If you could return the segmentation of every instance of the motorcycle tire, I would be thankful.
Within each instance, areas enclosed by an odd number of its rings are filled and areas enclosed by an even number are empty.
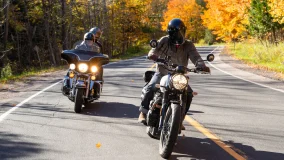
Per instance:
[[[76,89],[75,102],[74,110],[76,113],[80,113],[82,109],[83,99],[83,93],[84,89]]]
[[[168,159],[171,155],[177,139],[179,133],[179,129],[181,118],[181,106],[177,104],[171,104],[171,106],[168,110],[165,117],[164,124],[163,128],[161,132],[159,147],[159,152],[160,156],[164,158],[164,159]]]

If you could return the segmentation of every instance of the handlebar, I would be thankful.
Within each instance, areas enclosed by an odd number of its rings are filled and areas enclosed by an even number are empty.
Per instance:
[[[172,64],[170,65],[167,60],[160,58],[158,58],[154,60],[156,62],[154,63],[162,64],[166,66],[168,66],[164,68],[170,71],[176,71],[176,68],[179,66],[176,64]],[[202,70],[204,69],[196,67],[194,68],[185,68],[187,72],[199,73],[204,74],[210,74],[210,72],[206,72]],[[146,56],[147,59],[150,59],[150,57]]]
[[[166,66],[168,66],[164,68],[170,71],[176,71],[178,66],[177,64],[173,64],[169,65],[167,61],[163,59],[159,59],[159,57],[155,62],[162,64]],[[188,72],[198,73],[205,74],[210,74],[210,72],[206,72],[201,68],[196,67],[194,68],[186,68],[184,69]]]

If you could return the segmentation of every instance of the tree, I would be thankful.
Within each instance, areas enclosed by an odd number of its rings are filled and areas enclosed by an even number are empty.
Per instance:
[[[215,1],[210,0],[205,0],[207,10],[204,11],[204,15],[202,16],[203,22],[203,23],[208,29],[212,30],[214,34],[216,34],[218,39],[221,39],[225,41],[231,41],[237,38],[239,38],[245,35],[246,30],[245,25],[249,24],[248,23],[247,7],[249,6],[251,0],[213,0]]]
[[[202,11],[202,7],[195,2],[195,0],[172,0],[168,2],[167,6],[167,10],[164,14],[163,18],[165,19],[162,23],[161,21],[162,29],[166,30],[168,24],[171,19],[176,18],[180,18],[185,24],[187,28],[187,32],[186,34],[187,38],[191,38],[193,41],[197,41],[204,36],[204,28],[202,24],[201,15]]]
[[[271,43],[275,43],[276,39],[276,30],[282,27],[281,26],[278,22],[275,22],[271,14],[270,13],[270,8],[267,0],[252,0],[250,9],[249,10],[249,24],[248,28],[251,34],[251,35],[255,36],[259,39],[261,40],[265,40],[269,37],[273,37],[270,40]],[[270,36],[270,33],[272,33],[272,36]]]
[[[284,23],[284,1],[282,0],[268,0],[268,4],[270,8],[271,8],[269,12],[272,16],[274,19],[274,21],[279,23],[282,24]]]

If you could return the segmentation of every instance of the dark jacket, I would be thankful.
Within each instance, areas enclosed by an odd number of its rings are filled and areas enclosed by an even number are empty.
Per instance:
[[[85,42],[86,41],[81,41],[83,42],[79,45],[76,45],[75,49],[77,50],[81,50],[88,51],[96,52],[100,53],[100,48],[95,42],[93,46],[87,46]]]
[[[149,51],[148,56],[156,55],[160,57],[158,58],[165,58],[165,55],[167,55],[171,56],[171,62],[178,65],[187,66],[189,61],[189,58],[194,65],[198,60],[202,60],[201,56],[199,54],[196,49],[196,48],[192,42],[188,40],[177,48],[176,46],[169,43],[169,37],[167,36],[163,36],[158,42],[158,46],[155,48],[153,48]],[[156,72],[158,72],[164,75],[166,75],[168,72],[163,66],[159,65],[157,65]],[[203,62],[199,62],[198,65],[200,67],[205,67],[205,63],[202,61]]]

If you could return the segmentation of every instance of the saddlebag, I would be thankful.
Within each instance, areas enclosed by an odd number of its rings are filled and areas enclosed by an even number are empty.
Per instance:
[[[146,71],[143,77],[145,82],[148,83],[146,82],[150,82],[151,79],[155,73],[155,71]]]

